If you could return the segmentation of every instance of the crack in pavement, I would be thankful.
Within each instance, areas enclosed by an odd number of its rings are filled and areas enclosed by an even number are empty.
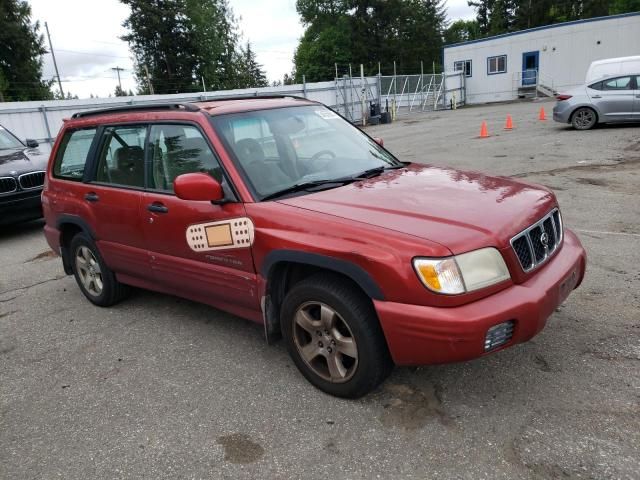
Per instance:
[[[7,290],[0,292],[0,295],[3,295],[9,293],[17,292],[22,290],[26,290],[42,284],[50,282],[59,280],[67,277],[67,275],[59,276],[41,281],[30,285],[25,286]],[[17,298],[19,295],[16,296],[12,298]],[[12,299],[2,301],[5,302]]]
[[[576,170],[587,170],[612,169],[613,167],[630,166],[640,162],[640,158],[633,158],[629,159],[625,159],[611,163],[589,164],[584,164],[558,168],[548,170],[525,172],[512,175],[510,177],[520,178],[535,175],[554,175],[557,173],[564,173]]]

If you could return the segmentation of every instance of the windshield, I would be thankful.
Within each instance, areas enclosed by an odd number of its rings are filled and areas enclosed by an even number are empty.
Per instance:
[[[8,131],[1,126],[0,127],[0,149],[11,149],[24,148],[23,144],[15,137]]]
[[[398,167],[400,163],[371,139],[332,111],[321,105],[272,109],[223,115],[211,117],[214,127],[235,158],[236,164],[243,170],[255,193],[260,199],[271,198],[294,187],[313,183],[336,187],[350,178],[371,170]],[[330,185],[331,180],[338,182]]]

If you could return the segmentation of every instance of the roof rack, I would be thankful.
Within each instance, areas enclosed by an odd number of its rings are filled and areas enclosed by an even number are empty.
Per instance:
[[[125,112],[143,110],[183,110],[191,112],[195,112],[200,111],[200,108],[195,105],[188,103],[156,103],[152,104],[148,104],[126,105],[108,108],[92,110],[83,112],[77,112],[72,115],[72,119],[82,118],[96,115]]]
[[[256,99],[277,99],[290,98],[298,100],[307,100],[309,99],[300,96],[287,94],[260,94],[257,92],[251,92],[253,93],[212,96],[211,98],[199,99],[198,102],[221,101],[231,100]]]

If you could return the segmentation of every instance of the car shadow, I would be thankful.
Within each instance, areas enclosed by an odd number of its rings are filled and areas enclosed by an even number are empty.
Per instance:
[[[4,225],[0,226],[0,240],[9,239],[13,238],[38,231],[42,231],[45,224],[44,219],[39,219],[37,220],[16,224]]]

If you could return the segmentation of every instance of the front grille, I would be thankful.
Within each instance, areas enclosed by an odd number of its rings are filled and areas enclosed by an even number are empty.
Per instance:
[[[511,239],[511,244],[522,268],[526,272],[530,271],[546,261],[557,250],[561,243],[563,237],[562,222],[558,209],[555,209],[531,226]]]
[[[16,191],[17,189],[17,185],[16,180],[12,177],[0,177],[0,194],[11,193]]]
[[[32,172],[21,175],[18,178],[20,185],[21,189],[27,190],[42,187],[44,183],[45,175],[45,171],[38,171],[36,172]]]
[[[512,339],[515,322],[512,320],[494,326],[489,329],[485,337],[484,350],[487,352],[495,349],[509,342]]]

